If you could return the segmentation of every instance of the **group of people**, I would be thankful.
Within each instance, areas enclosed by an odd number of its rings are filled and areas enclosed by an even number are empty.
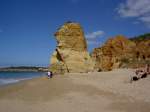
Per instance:
[[[132,77],[132,81],[135,81],[141,78],[146,78],[149,74],[150,76],[150,64],[148,64],[144,67],[146,68],[141,68],[136,70],[135,72],[135,76]]]

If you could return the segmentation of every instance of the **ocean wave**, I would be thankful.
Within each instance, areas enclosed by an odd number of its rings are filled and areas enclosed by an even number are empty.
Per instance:
[[[42,77],[40,76],[46,75],[42,72],[0,72],[0,85],[5,85],[15,83],[17,83],[21,81],[26,80],[32,79],[38,77]]]
[[[28,80],[33,78],[23,78],[21,79],[0,79],[0,85],[5,85],[19,82],[24,80]]]

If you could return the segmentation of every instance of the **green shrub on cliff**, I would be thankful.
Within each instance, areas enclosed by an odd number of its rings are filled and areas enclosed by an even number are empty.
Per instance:
[[[150,40],[150,33],[147,33],[145,34],[131,38],[129,39],[136,42],[138,42],[146,40]]]

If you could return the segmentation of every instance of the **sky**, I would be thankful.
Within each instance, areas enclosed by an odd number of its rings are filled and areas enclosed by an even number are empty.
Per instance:
[[[62,25],[67,21],[72,21],[80,23],[84,31],[87,40],[89,53],[93,48],[101,46],[108,38],[113,37],[117,35],[123,35],[127,37],[132,37],[146,33],[150,32],[150,0],[0,0],[0,66],[48,66],[50,62],[50,58],[56,46],[56,41],[54,35],[58,28]]]

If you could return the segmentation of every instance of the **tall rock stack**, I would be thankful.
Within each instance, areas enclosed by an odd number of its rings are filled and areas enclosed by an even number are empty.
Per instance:
[[[66,23],[58,29],[58,30],[55,34],[56,39],[57,41],[57,45],[55,50],[51,58],[51,63],[50,70],[56,73],[77,72],[87,72],[93,70],[93,66],[94,66],[91,58],[87,50],[87,45],[86,40],[84,36],[84,33],[80,25],[81,24],[71,22],[67,22],[69,23]]]

